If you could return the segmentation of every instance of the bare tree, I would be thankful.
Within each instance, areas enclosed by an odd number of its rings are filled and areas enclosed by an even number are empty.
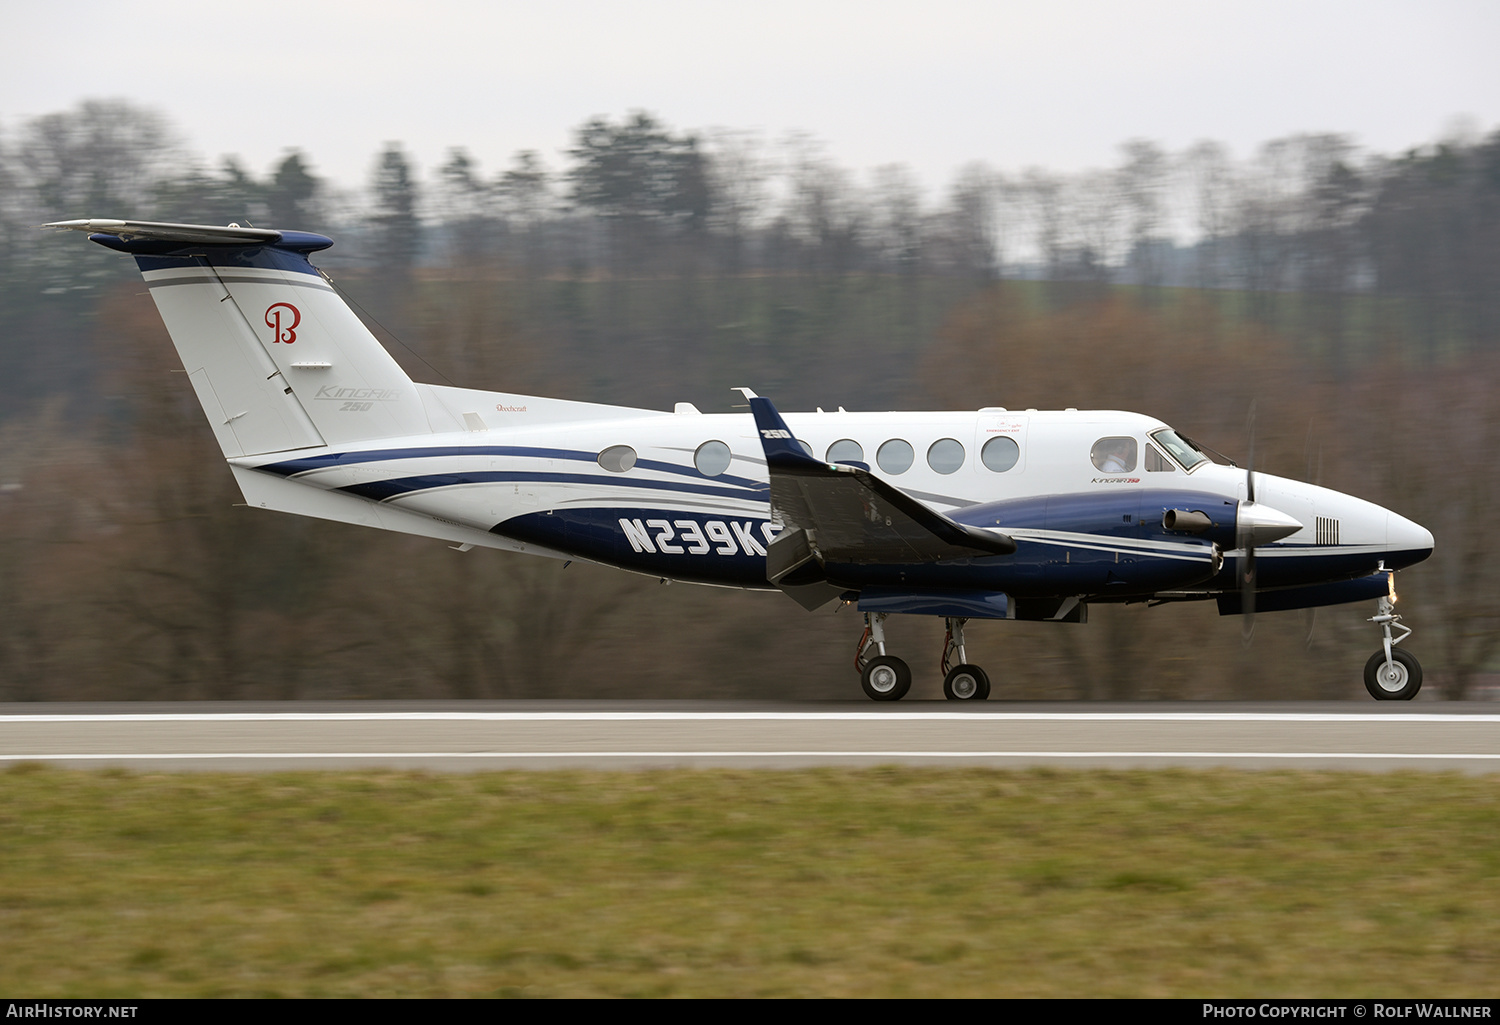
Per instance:
[[[1188,204],[1192,212],[1190,220],[1198,235],[1195,250],[1195,285],[1201,289],[1232,287],[1236,279],[1227,252],[1234,223],[1234,213],[1239,183],[1227,149],[1220,143],[1204,140],[1194,145],[1180,158],[1188,184]]]
[[[1063,193],[1068,226],[1059,285],[1070,300],[1096,300],[1104,296],[1113,277],[1113,269],[1121,260],[1125,230],[1125,222],[1118,177],[1114,172],[1100,171],[1077,175],[1068,181]]]
[[[719,129],[709,133],[705,151],[706,163],[705,168],[713,201],[711,205],[710,227],[719,240],[723,268],[731,275],[742,272],[750,260],[749,248],[753,234],[762,224],[768,212],[768,185],[774,166],[763,139],[756,133]]]
[[[1028,168],[1021,181],[1019,192],[1027,223],[1030,229],[1032,248],[1050,280],[1063,278],[1068,260],[1067,247],[1068,218],[1065,202],[1065,180],[1061,175],[1038,168]]]
[[[371,179],[371,190],[374,210],[371,219],[377,232],[373,244],[379,260],[378,275],[385,289],[399,291],[409,285],[423,243],[421,222],[418,215],[419,193],[415,169],[401,145],[394,141],[385,145],[374,166]]]
[[[782,218],[789,236],[801,249],[804,268],[819,272],[843,274],[857,267],[860,261],[863,236],[867,228],[865,211],[857,201],[855,189],[848,173],[827,158],[819,145],[806,136],[793,136],[787,140],[787,197]]]
[[[1164,284],[1166,251],[1170,246],[1170,226],[1167,220],[1171,170],[1171,164],[1166,154],[1159,145],[1148,140],[1134,139],[1121,146],[1124,160],[1117,173],[1119,191],[1128,219],[1128,251],[1126,259],[1132,280],[1143,289],[1147,302],[1155,302],[1155,291]]]
[[[983,282],[1001,276],[1005,261],[1006,184],[1002,176],[983,163],[975,162],[967,165],[959,172],[950,189],[948,204],[942,220],[941,237],[947,246],[956,272]]]
[[[48,219],[88,216],[115,216],[105,211],[129,212],[134,216],[150,216],[157,182],[168,176],[182,158],[176,137],[161,114],[118,100],[86,100],[73,109],[32,119],[22,130],[18,161],[36,209]]]

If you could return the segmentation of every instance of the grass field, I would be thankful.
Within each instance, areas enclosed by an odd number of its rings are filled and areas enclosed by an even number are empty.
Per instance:
[[[1426,774],[833,770],[793,772],[172,774],[87,773],[22,765],[0,776],[0,996],[644,996],[1494,996],[1500,975],[1500,778]]]

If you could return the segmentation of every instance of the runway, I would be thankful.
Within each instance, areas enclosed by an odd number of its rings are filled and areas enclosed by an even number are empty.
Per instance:
[[[1356,771],[1425,770],[1500,773],[1500,714],[1493,703],[1394,704],[1310,703],[1260,704],[1202,703],[994,703],[959,707],[937,702],[900,705],[713,702],[527,702],[153,703],[0,705],[0,767],[28,761],[78,768],[122,767],[138,771],[250,771],[375,768],[463,771],[572,768],[630,770],[668,767],[781,769],[892,764],[938,766],[1121,768],[1287,768]]]

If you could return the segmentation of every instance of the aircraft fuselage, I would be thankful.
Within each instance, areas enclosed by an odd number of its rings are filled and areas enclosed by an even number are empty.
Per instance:
[[[956,588],[1003,592],[1021,598],[1075,595],[1103,601],[1154,596],[1190,598],[1237,590],[1236,520],[1246,489],[1246,471],[1201,460],[1187,470],[1152,437],[1168,426],[1148,416],[1116,411],[988,411],[971,412],[786,413],[791,432],[820,459],[861,465],[914,498],[970,527],[1001,530],[1018,543],[1014,555],[981,555],[934,562],[887,560],[828,564],[827,579],[854,592],[869,587]],[[558,422],[547,413],[557,400],[436,388],[426,402],[437,409],[467,404],[478,429],[346,449],[232,459],[237,467],[490,533],[497,545],[583,559],[668,579],[766,590],[766,550],[779,531],[770,514],[766,460],[750,414],[663,413],[591,406],[597,419]],[[1262,590],[1350,580],[1421,561],[1433,547],[1426,529],[1375,504],[1314,485],[1258,473],[1258,504],[1291,515],[1299,528],[1258,549]],[[1130,468],[1100,468],[1094,455],[1101,442],[1122,439],[1136,445]],[[1163,527],[1170,510],[1200,511],[1212,525],[1196,532]],[[986,459],[986,444],[1006,438],[1002,456]],[[629,452],[628,465],[604,455]]]

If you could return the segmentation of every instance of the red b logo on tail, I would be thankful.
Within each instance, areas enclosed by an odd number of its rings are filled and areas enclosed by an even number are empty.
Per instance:
[[[273,329],[273,342],[290,344],[296,342],[296,334],[295,329],[300,323],[300,312],[295,306],[285,302],[278,302],[267,308],[265,315],[265,324]],[[283,310],[290,311],[290,323],[283,326]]]

